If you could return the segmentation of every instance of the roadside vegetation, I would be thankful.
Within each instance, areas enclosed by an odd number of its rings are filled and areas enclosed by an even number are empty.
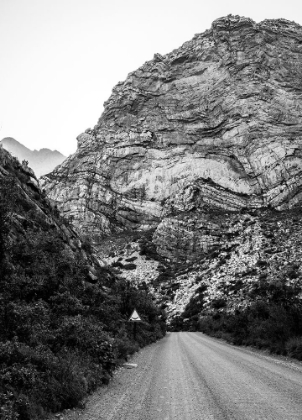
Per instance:
[[[0,192],[0,418],[4,420],[20,420],[43,419],[47,413],[59,411],[76,406],[90,393],[100,385],[107,384],[116,366],[139,348],[160,338],[165,334],[165,319],[153,303],[147,288],[139,290],[109,270],[98,266],[91,277],[87,251],[69,246],[67,237],[63,233],[68,228],[58,229],[58,223],[64,224],[58,213],[49,207],[43,195],[25,186],[27,179],[26,174],[16,172],[19,176],[2,177]],[[128,318],[135,307],[144,321],[138,325],[135,339]],[[82,248],[88,249],[86,240]],[[11,166],[15,171],[16,162]]]
[[[300,289],[280,284],[262,284],[260,293],[257,300],[245,309],[234,313],[228,313],[222,309],[212,314],[205,314],[200,316],[196,323],[196,329],[209,335],[225,339],[230,342],[237,345],[246,345],[254,346],[261,349],[267,349],[274,353],[288,356],[302,360],[302,308],[301,301],[299,297]],[[220,306],[224,303],[220,301]]]
[[[262,279],[255,283],[252,290],[246,296],[252,302],[244,308],[231,311],[227,309],[227,300],[223,298],[212,299],[210,310],[208,305],[204,308],[207,285],[201,284],[196,294],[191,300],[181,315],[174,318],[169,328],[173,331],[200,331],[208,335],[224,339],[233,344],[238,345],[254,346],[261,349],[267,349],[273,353],[287,355],[302,361],[302,315],[301,286],[300,282],[293,284],[287,284],[286,279],[281,277],[278,281],[272,282]]]
[[[239,213],[233,213],[226,224],[225,243],[219,249],[214,249],[206,255],[197,255],[195,261],[196,267],[195,274],[188,275],[188,280],[193,286],[197,285],[180,314],[172,318],[169,328],[174,331],[200,331],[213,336],[221,338],[238,345],[247,345],[265,349],[274,353],[285,355],[302,360],[302,230],[301,207],[298,205],[291,209],[283,212],[270,209],[255,211],[244,209]]]

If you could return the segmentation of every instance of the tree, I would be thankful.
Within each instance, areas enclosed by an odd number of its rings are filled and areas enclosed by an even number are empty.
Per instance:
[[[15,198],[15,184],[12,178],[2,178],[0,186],[0,308],[0,326],[2,323],[2,332],[6,331],[8,323],[7,314],[7,307],[9,300],[7,293],[9,283],[10,269],[8,257],[10,247],[9,244],[9,233],[11,224],[12,208]]]

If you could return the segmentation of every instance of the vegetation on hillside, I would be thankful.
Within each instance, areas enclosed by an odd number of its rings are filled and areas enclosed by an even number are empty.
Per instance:
[[[187,330],[198,331],[227,340],[232,343],[240,345],[250,345],[270,350],[271,352],[290,356],[302,360],[302,274],[301,265],[302,249],[301,234],[302,230],[301,211],[298,207],[286,212],[262,211],[252,215],[247,214],[242,220],[234,244],[230,241],[219,253],[209,256],[204,270],[200,270],[195,282],[199,285],[181,315],[174,317],[169,328],[175,331]],[[256,224],[258,230],[252,230]]]
[[[168,328],[173,331],[199,331],[215,337],[222,338],[236,345],[249,345],[269,350],[274,353],[290,356],[302,360],[302,314],[301,285],[287,285],[285,281],[274,283],[261,280],[254,285],[252,303],[241,310],[237,309],[232,312],[226,309],[227,300],[223,298],[212,299],[211,310],[205,308],[204,293],[207,289],[207,285],[201,283],[200,287],[181,315],[174,318]]]
[[[160,338],[165,334],[165,322],[160,312],[154,305],[147,289],[139,290],[126,281],[117,277],[107,269],[96,266],[93,278],[89,272],[88,256],[81,247],[71,247],[65,233],[67,228],[59,215],[49,207],[40,191],[26,187],[28,179],[27,174],[16,170],[16,165],[10,163],[10,176],[1,177],[0,200],[0,418],[4,420],[19,420],[42,419],[47,412],[54,412],[75,406],[89,393],[102,384],[106,384],[119,361],[126,358],[140,347]],[[135,307],[145,322],[138,325],[135,340],[131,325],[127,320]],[[66,229],[58,229],[60,223]],[[82,246],[88,249],[86,241]]]

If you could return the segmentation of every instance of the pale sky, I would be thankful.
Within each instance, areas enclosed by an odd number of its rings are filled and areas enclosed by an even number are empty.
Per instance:
[[[109,97],[114,86],[146,61],[152,59],[155,53],[166,54],[210,27],[213,20],[231,13],[249,17],[258,22],[268,18],[272,19],[281,17],[302,24],[302,0],[255,0],[251,1],[221,0],[34,0],[0,0],[0,140],[4,137],[12,137],[31,149],[49,148],[58,150],[66,155],[76,152],[76,136],[96,124],[103,110],[103,104]]]

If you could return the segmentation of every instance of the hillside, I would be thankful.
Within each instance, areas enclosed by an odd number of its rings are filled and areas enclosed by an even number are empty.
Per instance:
[[[209,217],[216,230],[212,234],[216,242],[210,252],[202,252],[190,238],[195,225],[205,219],[205,215],[199,212],[178,215],[173,220],[174,231],[166,234],[166,242],[170,241],[173,252],[169,254],[169,258],[162,256],[156,246],[156,231],[119,234],[110,237],[99,246],[99,253],[103,260],[120,271],[122,275],[135,284],[147,283],[159,307],[167,312],[168,329],[176,331],[202,331],[222,337],[238,344],[251,344],[294,356],[302,359],[302,338],[296,338],[302,336],[302,272],[301,268],[302,252],[302,211],[300,206],[286,212],[280,212],[273,210],[264,210],[236,212],[225,212],[217,211]],[[242,324],[237,329],[237,321]],[[177,229],[177,223],[182,227]]]
[[[165,56],[155,54],[154,59],[128,75],[126,80],[117,84],[105,105],[104,111],[95,127],[78,136],[78,150],[44,180],[47,194],[66,215],[72,216],[74,225],[97,237],[120,231],[156,227],[163,218],[174,213],[207,206],[238,212],[242,208],[268,208],[287,209],[301,200],[301,112],[302,102],[300,89],[302,28],[297,24],[282,19],[255,23],[250,19],[237,16],[228,16],[215,21],[210,29],[200,34]]]
[[[298,24],[281,19],[257,23],[247,18],[231,15],[214,21],[211,28],[164,56],[158,54],[115,86],[95,127],[78,136],[78,150],[61,165],[41,180],[47,195],[70,220],[77,230],[85,233],[93,240],[100,257],[134,283],[150,285],[157,303],[167,312],[170,329],[195,329],[222,336],[233,341],[267,347],[274,351],[302,357],[301,243],[300,238],[302,147],[302,99],[301,95],[302,29]]]
[[[50,172],[57,166],[63,162],[67,158],[59,152],[50,150],[46,148],[41,149],[32,151],[11,137],[8,137],[1,140],[0,144],[8,151],[14,156],[18,158],[21,163],[24,160],[28,161],[29,165],[34,171],[37,177],[44,175]]]
[[[48,412],[57,412],[83,403],[83,399],[98,386],[108,383],[115,368],[138,348],[162,337],[165,332],[165,319],[154,304],[146,286],[137,288],[118,275],[114,270],[100,265],[89,239],[78,235],[71,226],[50,203],[40,188],[34,173],[26,164],[22,164],[7,151],[0,147],[0,418],[7,420],[42,420]],[[128,320],[134,308],[138,310],[142,320],[134,338],[131,324]]]

